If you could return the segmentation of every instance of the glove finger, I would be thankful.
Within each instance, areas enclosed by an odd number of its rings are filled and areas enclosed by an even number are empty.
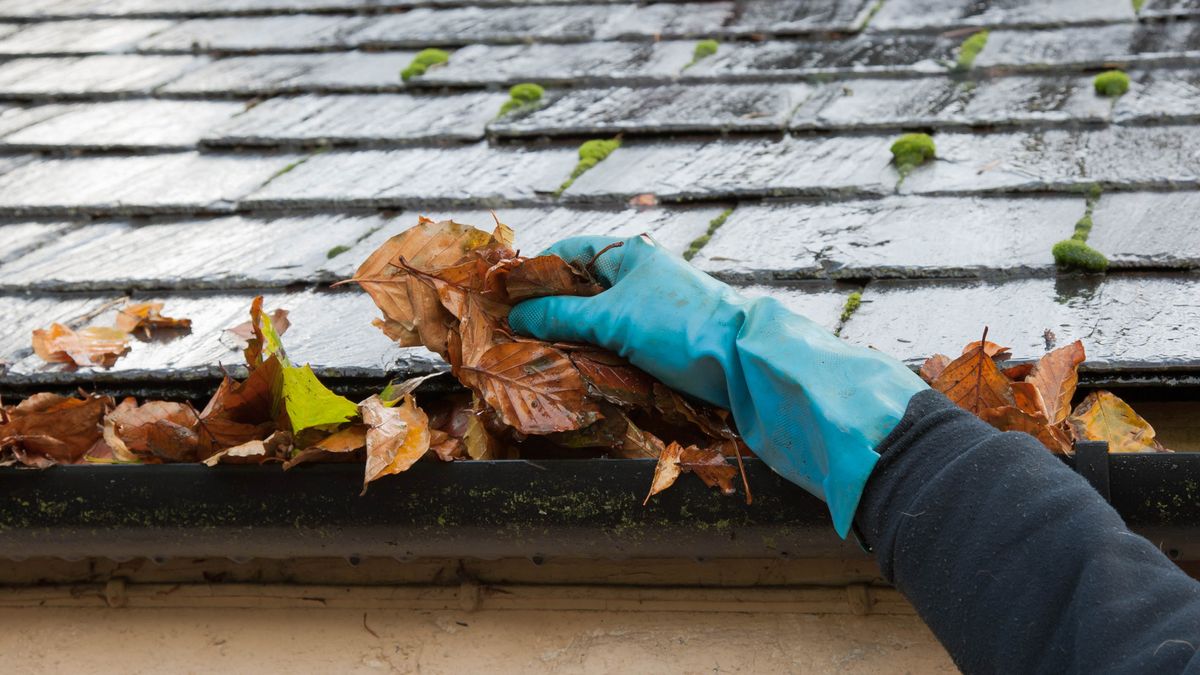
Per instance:
[[[518,333],[534,337],[538,339],[553,342],[563,341],[595,343],[595,336],[590,307],[590,298],[571,296],[554,296],[528,300],[517,305],[511,311],[508,318],[510,327]]]
[[[556,255],[570,263],[586,265],[596,258],[597,254],[613,244],[624,240],[618,238],[602,236],[577,236],[558,241],[542,253]],[[611,287],[616,281],[616,274],[620,267],[623,254],[621,247],[606,250],[592,270],[603,284]]]

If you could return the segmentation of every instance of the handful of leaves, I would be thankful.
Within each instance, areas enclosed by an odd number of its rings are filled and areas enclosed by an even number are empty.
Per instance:
[[[589,345],[546,342],[513,334],[506,323],[510,307],[526,299],[554,295],[593,295],[603,290],[591,275],[591,263],[574,266],[553,255],[526,258],[516,253],[513,230],[498,221],[492,233],[450,221],[436,222],[424,218],[414,227],[388,240],[361,265],[352,280],[369,293],[384,315],[374,323],[401,346],[424,345],[450,363],[452,374],[471,391],[469,413],[451,412],[466,419],[461,434],[447,431],[448,437],[438,443],[438,454],[444,458],[492,458],[590,447],[621,458],[651,457],[671,464],[659,470],[652,494],[670,485],[680,471],[692,471],[710,485],[732,494],[735,469],[725,461],[725,454],[739,455],[744,446],[728,422],[729,413],[681,396],[611,352]],[[669,447],[662,437],[679,443],[679,450]]]
[[[1026,432],[1035,437],[1054,453],[1068,454],[1077,440],[1106,441],[1111,452],[1168,452],[1155,438],[1155,430],[1126,403],[1109,391],[1091,392],[1073,411],[1071,405],[1078,383],[1078,368],[1087,358],[1080,340],[1047,353],[1037,363],[1001,367],[1011,356],[1010,349],[988,341],[986,328],[980,341],[968,343],[959,357],[952,359],[942,354],[933,355],[921,366],[920,375],[925,381],[959,405],[1000,430]]]

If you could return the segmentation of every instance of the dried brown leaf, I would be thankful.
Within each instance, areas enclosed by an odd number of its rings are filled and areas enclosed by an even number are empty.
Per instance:
[[[1065,421],[1071,410],[1071,402],[1076,390],[1078,379],[1078,367],[1087,358],[1082,342],[1077,340],[1071,344],[1045,354],[1033,368],[1026,380],[1040,391],[1045,404],[1046,414],[1051,423],[1057,424]]]
[[[104,418],[104,438],[119,461],[162,462],[194,462],[211,454],[211,440],[201,426],[199,416],[190,404],[162,401],[149,401],[139,406],[129,398]]]
[[[21,463],[32,466],[47,466],[54,463],[75,463],[82,459],[89,450],[102,439],[101,422],[107,411],[113,408],[114,402],[110,397],[92,395],[81,398],[68,397],[47,393],[38,393],[15,406],[4,410],[6,421],[0,422],[0,447],[12,451]]]
[[[32,336],[32,346],[35,353],[47,363],[65,363],[77,366],[92,366],[110,368],[129,348],[129,334],[115,328],[103,327],[88,327],[75,331],[62,324],[54,323],[49,329],[34,329]]]
[[[273,433],[265,439],[255,439],[248,442],[224,449],[203,460],[203,464],[210,466],[215,466],[219,463],[234,464],[260,464],[268,462],[283,462],[292,449],[292,437],[289,432],[280,430]]]
[[[481,355],[474,365],[463,365],[459,370],[461,381],[476,392],[500,417],[502,421],[524,434],[545,434],[582,428],[599,419],[598,406],[587,398],[586,387],[580,374],[565,354],[546,345],[533,342],[513,342],[494,346]]]
[[[369,428],[366,433],[367,456],[363,487],[364,494],[369,483],[383,476],[396,474],[405,471],[418,461],[429,450],[431,438],[427,415],[417,406],[412,394],[406,394],[401,405],[390,407],[377,396],[373,396],[362,402],[359,407],[363,421]]]
[[[920,368],[919,375],[925,382],[931,384],[944,370],[951,361],[949,357],[943,354],[935,354],[927,359]]]
[[[681,473],[679,462],[684,449],[677,443],[673,442],[663,448],[660,452],[649,492],[643,502],[644,507],[653,496],[672,486],[678,478]]]
[[[131,334],[139,330],[143,331],[144,335],[149,338],[153,331],[161,329],[182,330],[190,329],[192,320],[185,318],[174,318],[161,315],[165,303],[154,302],[129,304],[118,311],[114,326],[120,331]]]
[[[1002,407],[985,409],[980,413],[979,417],[1001,431],[1014,431],[1028,433],[1036,438],[1051,451],[1060,454],[1070,453],[1072,445],[1070,435],[1062,426],[1048,424],[1045,415],[1039,412],[1032,413],[1013,406]]]
[[[1156,440],[1154,428],[1122,400],[1108,391],[1096,391],[1089,394],[1072,413],[1068,420],[1077,438],[1083,440],[1104,441],[1108,443],[1110,452],[1125,453],[1160,452],[1167,450]]]
[[[526,259],[508,271],[506,282],[507,295],[512,304],[531,298],[559,295],[594,296],[604,289],[586,274],[574,268],[561,258],[555,255],[544,255]]]
[[[987,347],[977,342],[965,349],[963,355],[949,363],[941,373],[936,377],[931,386],[944,394],[959,406],[977,415],[984,409],[1015,405],[1009,381],[1000,371],[994,360],[987,352]]]

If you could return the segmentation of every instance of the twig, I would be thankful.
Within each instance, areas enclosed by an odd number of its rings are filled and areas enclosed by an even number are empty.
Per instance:
[[[606,246],[594,255],[590,261],[585,266],[585,270],[594,277],[594,270],[593,268],[598,259],[605,253],[612,249],[618,248],[624,245],[624,241],[617,241]]]
[[[365,630],[377,639],[381,639],[381,636],[375,631],[367,624],[367,613],[363,612],[362,624]]]
[[[746,504],[750,506],[753,502],[753,498],[744,467],[742,457],[740,453],[740,449],[737,441],[733,441],[735,455],[745,491],[746,491]]]

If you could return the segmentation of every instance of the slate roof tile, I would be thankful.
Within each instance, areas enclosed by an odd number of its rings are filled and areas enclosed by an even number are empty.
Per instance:
[[[501,136],[578,135],[613,134],[618,132],[667,134],[672,133],[738,131],[775,131],[784,129],[793,111],[813,93],[814,87],[804,83],[779,84],[720,85],[598,88],[567,91],[532,112],[511,114],[490,124],[489,130]]]
[[[1156,382],[1198,369],[1200,250],[1192,215],[1200,205],[1199,24],[1196,0],[1148,0],[1137,19],[1128,0],[885,0],[725,0],[638,3],[628,0],[0,0],[0,54],[0,112],[0,316],[1,386],[212,379],[241,358],[220,333],[242,319],[255,293],[294,310],[288,350],[326,375],[381,377],[442,367],[427,351],[397,349],[368,324],[377,311],[357,289],[328,292],[326,282],[349,276],[368,252],[424,215],[490,227],[492,209],[518,231],[518,245],[531,254],[563,236],[586,233],[626,236],[644,232],[750,295],[770,295],[847,337],[912,361],[976,338],[986,324],[1024,359],[1044,352],[1043,329],[1088,342],[1091,375]],[[130,292],[134,298],[166,300],[168,314],[193,317],[195,331],[165,342],[140,342],[112,371],[70,371],[40,363],[29,351],[30,329],[92,312]],[[1080,276],[1054,268],[1049,249],[1084,215],[1091,185],[1102,184],[1089,243],[1110,258],[1108,276]],[[888,146],[905,131],[933,132],[937,159],[900,179]],[[555,198],[574,166],[581,140],[622,135],[622,146]],[[525,81],[547,87],[540,105],[498,118],[506,87]],[[1117,100],[1096,96],[1091,80],[1097,70],[1115,65],[1131,69],[1132,87]],[[425,45],[451,49],[450,61],[404,83],[398,74]],[[972,71],[954,69],[960,43],[982,27],[991,34]],[[863,306],[840,326],[846,296],[863,289]],[[717,54],[692,62],[700,38],[719,39]]]
[[[140,40],[169,28],[175,22],[168,20],[144,20],[136,21],[99,19],[95,20],[72,20],[50,23],[30,24],[0,39],[0,55],[67,54],[80,54],[130,51]]]
[[[265,145],[308,144],[321,142],[362,144],[435,141],[482,141],[486,124],[495,118],[500,107],[507,98],[507,94],[482,92],[450,96],[416,96],[396,94],[324,96],[310,95],[271,98],[212,129],[204,136],[208,145]]]
[[[887,0],[870,22],[870,29],[878,31],[927,30],[943,31],[963,27],[1051,27],[1075,24],[1095,24],[1134,20],[1135,15],[1129,0],[1056,0],[1052,2],[1033,0]]]
[[[564,197],[594,200],[626,200],[640,193],[652,193],[665,200],[688,200],[710,198],[854,194],[883,194],[891,191],[896,179],[888,149],[889,139],[878,137],[828,138],[788,138],[781,140],[713,141],[707,143],[625,144],[597,167],[584,174],[564,193]]]
[[[402,88],[398,73],[412,60],[413,52],[366,53],[357,51],[323,54],[296,54],[222,58],[206,64],[162,87],[160,93],[167,95],[216,96],[274,95],[283,93],[330,92],[396,91]],[[134,57],[139,58],[187,58],[183,57]]]
[[[298,14],[287,16],[196,19],[180,22],[146,37],[137,43],[137,49],[146,52],[206,52],[210,51],[231,52],[312,51],[346,48],[348,38],[373,21],[372,17]]]
[[[1051,245],[1071,234],[1075,222],[1085,213],[1083,196],[1042,198],[896,197],[879,200],[801,204],[788,203],[738,207],[694,260],[698,266],[725,279],[742,282],[767,282],[825,276],[847,279],[906,277],[948,277],[1052,275]]]
[[[235,102],[203,101],[124,100],[124,101],[37,106],[23,110],[31,121],[14,131],[0,136],[0,147],[15,149],[104,149],[127,148],[188,149],[194,147],[209,130],[243,110],[243,104]]]
[[[1128,275],[1102,277],[1065,277],[1058,279],[1025,279],[1002,282],[967,281],[938,283],[878,282],[867,285],[861,307],[849,320],[840,335],[853,342],[870,345],[915,364],[934,353],[949,350],[978,338],[987,325],[990,339],[1012,347],[1014,360],[1036,359],[1046,351],[1045,330],[1052,331],[1058,347],[1082,338],[1089,356],[1085,368],[1092,371],[1153,370],[1200,367],[1200,333],[1194,329],[1200,319],[1200,276]]]
[[[387,151],[331,152],[315,155],[241,201],[247,207],[280,207],[327,206],[394,207],[417,203],[465,203],[475,201],[483,205],[497,206],[529,200],[553,192],[572,169],[576,161],[576,153],[569,149],[544,150],[535,152],[521,149],[498,149],[478,144],[459,148],[422,148]]]
[[[1096,130],[1054,130],[982,135],[968,134],[938,134],[937,139],[937,160],[912,172],[900,188],[905,193],[936,193],[1010,191],[1058,191],[1080,189],[1098,183],[1108,188],[1127,190],[1151,187],[1184,188],[1200,186],[1200,138],[1194,126],[1149,126],[1145,127],[1112,127]]]
[[[19,58],[0,64],[0,96],[22,98],[75,98],[102,95],[125,95],[146,94],[154,89],[207,62],[207,58],[188,56],[100,55],[81,57],[45,58]]]
[[[221,156],[178,153],[161,155],[116,157],[110,156],[32,161],[0,175],[0,212],[15,214],[48,214],[52,215],[171,212],[182,213],[230,210],[234,201],[254,190],[298,158],[286,155],[260,156]]]

